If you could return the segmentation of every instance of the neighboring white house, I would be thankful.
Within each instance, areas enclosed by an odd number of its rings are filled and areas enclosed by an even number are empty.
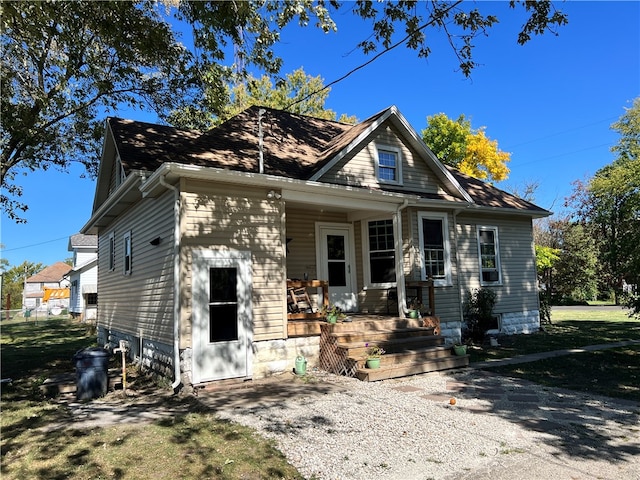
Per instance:
[[[69,304],[69,280],[65,277],[72,268],[67,264],[60,261],[25,279],[25,287],[23,293],[23,305],[26,310],[45,310],[53,308],[62,310],[68,308]]]
[[[68,274],[70,285],[69,312],[74,318],[80,317],[83,320],[95,320],[97,315],[97,259],[98,239],[96,235],[74,234],[69,239],[68,251],[73,252],[73,267]]]

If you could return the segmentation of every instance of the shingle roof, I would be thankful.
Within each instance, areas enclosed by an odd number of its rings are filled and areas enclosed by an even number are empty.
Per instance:
[[[69,242],[68,249],[71,250],[75,247],[97,247],[98,243],[98,239],[97,235],[87,235],[78,233],[73,235],[69,238]]]
[[[547,214],[546,210],[518,197],[473,177],[464,174],[454,168],[446,166],[465,191],[467,191],[476,204],[487,207],[500,208],[509,208],[529,211],[533,213]]]
[[[252,172],[259,172],[259,107],[251,107],[218,126],[205,133],[139,122],[110,118],[109,122],[115,137],[125,171],[140,170],[155,171],[163,162],[171,162]],[[263,107],[264,112],[262,116],[264,173],[274,175],[307,180],[319,166],[321,154],[334,138],[350,130],[353,126],[332,121],[293,114]]]
[[[259,172],[259,127],[262,123],[264,173],[272,175],[303,180],[308,180],[335,156],[372,125],[384,114],[385,110],[355,125],[294,114],[269,108],[255,106],[249,108],[220,125],[206,132],[202,132],[109,117],[108,122],[113,133],[123,166],[127,174],[135,170],[156,171],[163,163],[168,162],[249,172]],[[453,168],[447,167],[453,176],[468,193],[477,205],[489,207],[523,210],[536,214],[549,213],[543,209],[481,181],[463,174]]]
[[[65,263],[61,262],[57,262],[52,265],[45,268],[32,276],[27,278],[27,283],[47,283],[60,282],[63,278],[63,276],[69,272],[72,268],[71,266]]]

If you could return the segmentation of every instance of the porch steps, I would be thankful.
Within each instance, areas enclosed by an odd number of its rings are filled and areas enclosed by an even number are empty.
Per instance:
[[[440,331],[439,322],[436,316],[423,319],[388,318],[363,316],[362,318],[353,317],[353,321],[331,325],[327,324],[321,325],[321,347],[320,358],[322,367],[334,373],[355,377],[366,382],[406,376],[454,368],[466,367],[469,363],[469,356],[455,356],[450,348],[444,345],[445,338],[434,333]],[[386,353],[382,356],[380,369],[369,369],[365,366],[367,344],[374,344],[384,349]]]
[[[366,381],[376,381],[425,373],[455,368],[459,368],[466,367],[469,363],[468,355],[464,356],[454,356],[450,354],[445,357],[432,359],[427,361],[403,363],[398,363],[386,364],[382,361],[379,369],[358,368],[356,375],[359,380]],[[387,360],[384,355],[382,360]]]

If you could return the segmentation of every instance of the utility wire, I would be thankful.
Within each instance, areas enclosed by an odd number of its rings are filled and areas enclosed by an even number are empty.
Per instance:
[[[386,53],[405,43],[414,34],[421,31],[442,19],[444,15],[462,3],[462,0],[458,0],[458,1],[450,5],[446,10],[442,12],[436,17],[409,33],[401,40],[380,52],[364,63],[354,68],[341,77],[333,81],[321,88],[311,92],[302,98],[295,101],[284,107],[284,110],[287,110],[293,106],[306,100],[314,95],[320,93],[343,80],[372,63]]]
[[[11,248],[5,248],[1,249],[2,252],[6,252],[29,248],[46,244],[70,238],[67,236],[63,237],[57,238],[56,239],[48,240],[34,244],[17,247]]]

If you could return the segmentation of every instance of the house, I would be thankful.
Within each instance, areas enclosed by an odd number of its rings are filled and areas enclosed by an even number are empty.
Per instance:
[[[67,273],[71,270],[71,266],[62,262],[58,262],[45,268],[36,274],[26,278],[23,293],[23,305],[26,311],[32,310],[49,312],[52,309],[56,311],[68,308],[69,304],[69,283],[66,277]]]
[[[318,316],[318,308],[328,301],[345,311],[363,315],[386,314],[403,317],[409,300],[417,296],[425,305],[429,289],[442,336],[449,344],[460,338],[464,299],[468,291],[483,286],[495,290],[501,331],[509,333],[531,332],[539,329],[539,306],[531,219],[548,215],[548,211],[441,164],[396,108],[392,106],[355,125],[296,115],[268,108],[252,107],[206,133],[114,118],[108,119],[92,214],[80,233],[98,235],[98,341],[117,346],[120,340],[129,341],[130,355],[148,367],[174,379],[174,387],[230,378],[258,378],[289,370],[298,354],[314,362],[320,358],[321,327],[301,334],[292,324]],[[304,289],[316,308],[311,312],[291,312],[291,290]]]
[[[70,315],[75,318],[79,318],[85,321],[89,320],[94,321],[97,315],[97,252],[98,240],[96,235],[86,235],[78,233],[73,235],[69,238],[68,251],[73,252],[73,266],[67,275],[70,285],[69,310]]]

